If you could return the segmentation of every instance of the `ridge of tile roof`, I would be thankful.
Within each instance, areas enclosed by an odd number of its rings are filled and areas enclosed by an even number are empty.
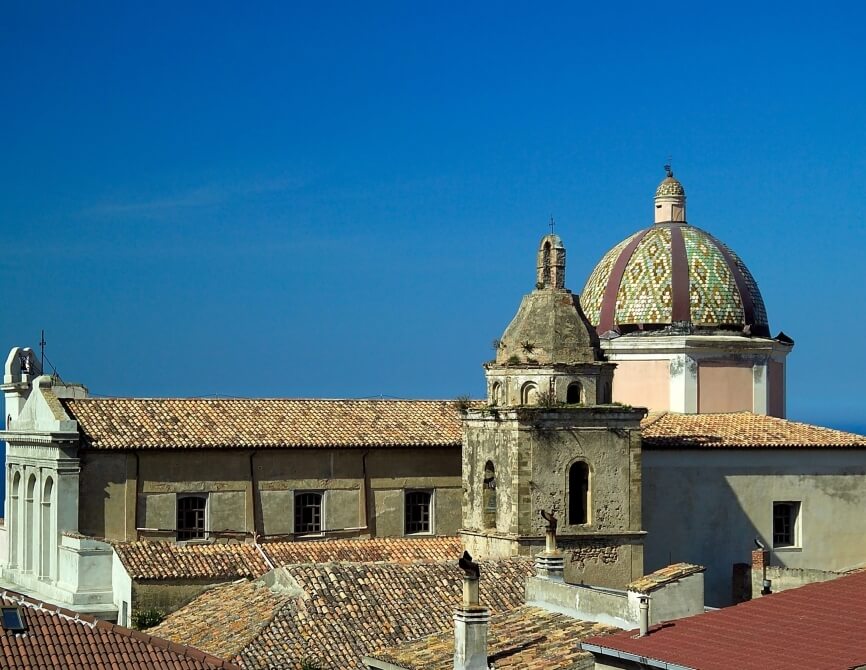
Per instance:
[[[22,607],[27,631],[21,635],[0,629],[0,664],[3,668],[16,669],[64,670],[71,668],[115,669],[121,667],[127,670],[149,670],[156,667],[168,670],[240,670],[236,664],[191,646],[184,641],[175,642],[146,633],[133,630],[10,591],[1,591],[0,602],[5,607]]]
[[[313,563],[338,561],[355,562],[394,562],[401,563],[443,561],[449,560],[462,553],[462,544],[457,536],[431,536],[427,537],[364,538],[263,542],[256,545],[243,543],[213,544],[177,544],[173,542],[145,540],[111,543],[128,574],[135,580],[192,579],[213,579],[224,580],[259,577],[270,570],[269,564],[276,566],[294,563]]]
[[[609,634],[620,629],[603,624],[576,619],[563,613],[554,612],[535,606],[526,605],[490,617],[488,639],[488,662],[498,670],[564,670],[579,667],[593,668],[591,653],[581,650],[580,641],[589,637]],[[406,670],[452,670],[454,655],[454,631],[452,627],[426,637],[415,639],[393,647],[380,649],[368,654],[370,658],[385,662]]]
[[[640,593],[650,593],[666,585],[683,578],[707,570],[703,566],[681,562],[664,567],[649,574],[641,577],[635,580],[628,585],[628,590]]]
[[[222,597],[220,592],[208,591],[167,617],[157,630],[161,636],[198,645],[210,652],[229,649],[237,641],[246,640],[242,649],[233,659],[244,668],[298,668],[303,659],[312,660],[326,668],[362,668],[361,659],[368,651],[451,628],[453,611],[462,599],[462,574],[454,560],[446,562],[388,563],[344,563],[338,562],[288,565],[281,568],[291,579],[293,586],[289,597],[282,595],[270,600],[270,610],[259,615],[270,619],[261,630],[240,613],[256,586],[252,581],[224,587],[223,593],[232,593],[232,598]],[[507,611],[523,604],[526,577],[533,573],[533,564],[529,559],[516,558],[507,560],[482,562],[481,598],[494,613]],[[244,630],[228,630],[222,625],[212,626],[211,622],[232,621],[237,619]]]
[[[636,637],[636,631],[622,631],[606,637],[585,639],[584,649],[593,647],[640,656],[658,663],[675,664],[697,670],[762,670],[795,667],[817,670],[846,670],[866,662],[866,646],[863,641],[863,630],[866,625],[866,572],[861,572],[776,593],[730,607],[664,623],[650,628],[649,636]]]
[[[647,449],[696,449],[757,448],[866,448],[866,436],[779,418],[747,412],[700,414],[683,414],[668,412],[650,413],[641,423],[643,447]]]
[[[453,401],[435,400],[379,400],[172,398],[149,399],[123,398],[61,399],[70,417],[77,421],[85,445],[92,449],[260,448],[385,447],[458,447],[462,442],[461,417]]]

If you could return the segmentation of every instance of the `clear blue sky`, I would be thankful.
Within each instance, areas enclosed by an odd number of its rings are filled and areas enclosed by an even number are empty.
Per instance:
[[[48,355],[63,376],[104,395],[373,396],[446,397],[483,393],[482,363],[534,280],[534,251],[552,213],[569,250],[568,286],[577,292],[606,248],[652,221],[652,196],[669,153],[689,195],[689,220],[729,243],[749,265],[762,289],[774,333],[782,329],[797,341],[789,366],[789,413],[793,418],[864,429],[863,388],[866,365],[862,258],[866,241],[866,5],[862,3],[481,3],[42,3],[5,1],[0,8],[0,273],[5,301],[0,314],[0,346],[37,345],[41,327],[47,331]]]

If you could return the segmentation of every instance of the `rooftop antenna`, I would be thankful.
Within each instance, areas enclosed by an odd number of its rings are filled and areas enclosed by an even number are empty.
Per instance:
[[[41,338],[39,343],[41,355],[40,356],[40,370],[44,371],[45,349],[46,343],[44,335],[44,328],[41,331]]]
[[[555,225],[555,221],[553,216],[551,213],[549,225],[551,234],[554,234]]]

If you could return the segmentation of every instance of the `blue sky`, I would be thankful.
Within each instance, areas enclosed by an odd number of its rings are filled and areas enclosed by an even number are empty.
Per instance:
[[[866,6],[862,3],[662,3],[426,3],[101,3],[6,2],[0,6],[0,59],[3,63],[0,144],[0,272],[5,300],[0,315],[0,345],[37,345],[40,328],[46,329],[49,357],[62,375],[104,395],[372,396],[449,397],[483,392],[482,363],[534,280],[534,251],[552,213],[569,252],[568,286],[577,292],[606,248],[652,221],[652,196],[668,154],[689,195],[689,220],[727,242],[747,263],[761,286],[773,331],[783,330],[798,342],[789,360],[789,414],[794,418],[866,430],[861,403],[865,362],[859,336],[866,328],[862,275],[866,186]]]

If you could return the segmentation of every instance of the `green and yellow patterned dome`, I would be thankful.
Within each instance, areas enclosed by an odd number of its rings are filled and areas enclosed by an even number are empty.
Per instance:
[[[616,329],[624,333],[636,330],[656,330],[673,325],[702,330],[726,330],[745,331],[756,336],[770,336],[765,306],[757,284],[748,268],[730,248],[708,233],[685,222],[685,191],[670,171],[656,192],[656,224],[622,241],[606,253],[591,274],[580,297],[584,312],[600,334]]]

